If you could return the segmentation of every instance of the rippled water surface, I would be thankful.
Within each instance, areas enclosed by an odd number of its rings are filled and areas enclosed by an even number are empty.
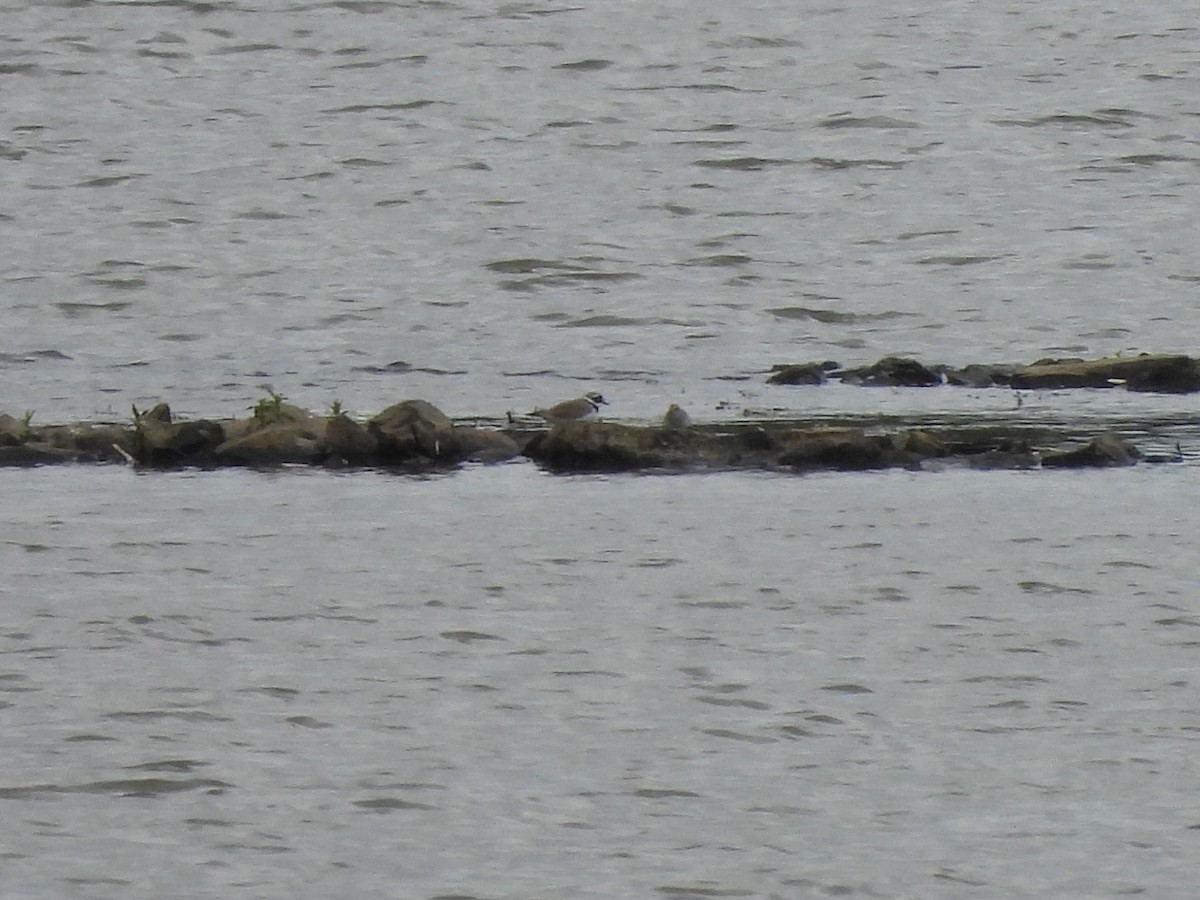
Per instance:
[[[520,464],[431,479],[317,473],[136,475],[119,469],[0,471],[9,514],[0,555],[5,573],[0,699],[7,754],[0,797],[6,890],[14,896],[731,897],[1185,896],[1193,884],[1200,809],[1188,787],[1198,778],[1197,625],[1192,532],[1197,491],[1189,467],[1068,475],[1020,473],[553,478]]]
[[[1195,569],[1197,424],[1194,398],[1091,392],[768,387],[771,364],[826,359],[857,365],[894,352],[952,364],[1145,351],[1195,352],[1200,32],[1193,3],[606,3],[0,0],[0,395],[0,410],[38,422],[119,417],[164,398],[183,416],[243,414],[267,385],[315,411],[337,400],[358,415],[419,396],[458,416],[496,417],[599,388],[616,420],[643,421],[682,401],[694,418],[791,415],[964,423],[983,419],[1108,428],[1185,462],[1102,472],[936,472],[806,476],[550,477],[526,462],[418,477],[318,471],[137,473],[110,466],[0,471],[0,732],[0,895],[18,897],[702,898],[1191,896],[1200,830]]]
[[[904,4],[423,2],[6,2],[0,72],[5,101],[0,139],[3,334],[0,361],[15,406],[83,416],[163,397],[205,415],[254,398],[262,381],[313,407],[340,400],[367,411],[415,393],[461,414],[498,414],[605,382],[617,415],[659,410],[680,393],[705,410],[732,393],[724,379],[751,379],[743,391],[762,393],[760,373],[776,362],[831,358],[853,364],[898,351],[938,361],[1028,361],[1046,354],[1195,349],[1179,327],[1194,314],[1199,281],[1192,224],[1198,197],[1197,67],[1200,32],[1191,3],[1121,4],[1093,10],[1062,2]]]

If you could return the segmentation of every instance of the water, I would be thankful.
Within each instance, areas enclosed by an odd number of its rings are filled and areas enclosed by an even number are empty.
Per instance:
[[[556,479],[513,465],[427,481],[375,475],[93,472],[89,491],[66,495],[58,482],[81,483],[68,469],[0,473],[14,509],[3,551],[7,593],[0,674],[9,751],[3,787],[6,888],[14,896],[687,896],[1050,896],[1182,895],[1191,881],[1200,808],[1181,788],[1197,778],[1194,579],[1188,551],[1197,489],[1187,467],[1052,477],[1038,473],[910,473],[789,479],[749,475]]]
[[[1191,228],[1197,193],[1195,9],[1179,1],[1085,10],[1064,2],[914,5],[743,3],[33,2],[0,0],[6,31],[0,46],[1,409],[40,421],[115,418],[164,398],[182,415],[239,415],[272,387],[314,410],[338,400],[360,415],[418,396],[457,416],[497,417],[600,388],[617,420],[646,421],[680,401],[695,419],[779,415],[1110,426],[1154,451],[1182,444],[1186,463],[1100,472],[939,472],[804,476],[552,477],[523,462],[417,478],[369,472],[133,472],[112,466],[0,471],[0,720],[8,752],[0,783],[2,895],[17,897],[862,897],[1187,896],[1194,892],[1196,743],[1194,548],[1198,425],[1193,398],[1082,392],[919,391],[766,386],[771,364],[831,358],[850,366],[896,352],[951,363],[1147,351],[1186,351],[1198,280]]]
[[[1026,361],[1048,354],[1191,350],[1178,327],[1193,311],[1197,278],[1189,223],[1198,201],[1194,9],[1184,2],[1131,5],[1084,16],[1067,3],[899,5],[729,4],[359,3],[354,2],[8,3],[0,69],[6,100],[0,132],[5,333],[0,346],[12,406],[82,417],[166,398],[191,414],[227,413],[257,398],[264,380],[309,407],[340,400],[365,413],[415,394],[467,416],[529,408],[601,383],[619,415],[652,415],[681,395],[705,412],[745,391],[757,402],[772,363],[833,358],[850,365],[901,352],[943,362]]]

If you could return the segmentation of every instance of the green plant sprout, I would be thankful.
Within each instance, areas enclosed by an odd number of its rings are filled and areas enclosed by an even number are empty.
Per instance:
[[[285,399],[284,395],[273,390],[268,390],[269,396],[260,400],[252,409],[255,420],[261,425],[268,425],[282,420],[282,405]]]

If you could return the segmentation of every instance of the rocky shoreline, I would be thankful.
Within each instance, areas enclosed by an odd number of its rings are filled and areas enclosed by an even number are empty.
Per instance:
[[[35,466],[62,463],[118,463],[150,468],[305,465],[331,467],[372,467],[417,472],[475,462],[499,462],[524,457],[554,472],[689,471],[744,469],[790,472],[941,468],[954,465],[991,469],[1131,466],[1139,462],[1177,462],[1183,455],[1146,454],[1116,434],[998,423],[972,427],[920,426],[886,429],[876,426],[818,426],[790,421],[729,422],[693,425],[670,417],[661,425],[636,425],[594,420],[545,424],[510,418],[508,425],[485,427],[457,422],[423,399],[397,402],[365,422],[356,421],[336,407],[324,416],[288,404],[279,394],[270,394],[244,418],[176,421],[165,402],[145,411],[132,409],[129,424],[32,425],[32,413],[20,419],[0,412],[0,466]],[[1147,355],[1096,360],[1040,360],[1027,366],[977,366],[953,369],[890,356],[865,369],[843,369],[833,362],[776,365],[768,381],[777,384],[819,384],[832,378],[865,386],[1001,386],[1019,390],[1095,388],[1184,393],[1200,390],[1200,363],[1187,356]]]

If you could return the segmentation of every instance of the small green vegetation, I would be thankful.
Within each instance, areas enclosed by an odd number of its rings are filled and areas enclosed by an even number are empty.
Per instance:
[[[26,409],[24,412],[22,419],[22,424],[24,428],[28,429],[31,421],[34,415],[34,410]]]
[[[260,425],[268,425],[282,421],[282,405],[285,399],[284,395],[270,389],[267,397],[263,398],[252,408],[253,416]]]
[[[335,417],[342,415],[344,413],[344,409],[340,400],[334,399],[330,405],[330,416]]]

